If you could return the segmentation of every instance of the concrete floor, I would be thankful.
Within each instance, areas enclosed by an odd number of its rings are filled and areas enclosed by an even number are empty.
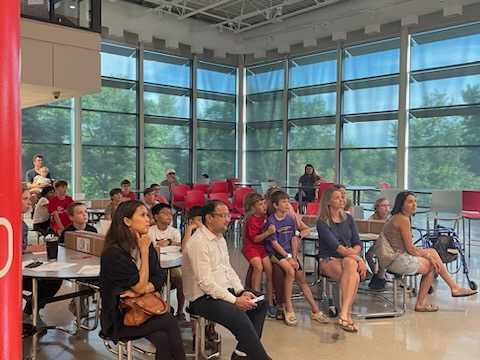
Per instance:
[[[439,313],[416,313],[412,311],[415,298],[407,298],[407,312],[404,316],[397,318],[358,320],[360,330],[358,334],[347,334],[336,326],[333,319],[331,324],[312,324],[309,317],[309,310],[304,301],[296,301],[295,305],[299,324],[295,327],[287,327],[282,321],[266,320],[264,334],[262,340],[268,352],[273,359],[295,359],[312,360],[323,359],[388,360],[443,359],[476,360],[480,358],[480,295],[462,299],[455,299],[451,297],[447,287],[439,279],[430,300],[441,307]],[[61,360],[76,359],[114,359],[115,357],[107,351],[98,335],[98,330],[91,332],[81,331],[77,336],[71,336],[59,331],[52,330],[40,339],[37,359]],[[47,323],[69,325],[73,319],[67,308],[68,301],[47,305],[42,315]],[[355,307],[355,311],[363,312],[384,309],[384,303],[369,295],[359,295]],[[231,244],[231,262],[243,279],[247,265],[235,244]],[[473,247],[470,265],[471,278],[480,282],[480,247]],[[222,359],[229,359],[236,341],[227,331],[218,327],[223,336]],[[185,335],[187,352],[191,350],[190,333],[188,325],[182,331]],[[31,340],[25,340],[24,345],[25,356],[29,356]],[[465,285],[465,277],[461,274],[456,274],[456,280]],[[313,291],[320,295],[318,287],[314,287]],[[320,302],[324,309],[326,303]]]

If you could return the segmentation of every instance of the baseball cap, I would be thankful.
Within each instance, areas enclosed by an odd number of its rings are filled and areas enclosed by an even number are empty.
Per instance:
[[[175,173],[177,172],[173,169],[167,169],[166,172],[167,175],[171,173],[177,174]]]

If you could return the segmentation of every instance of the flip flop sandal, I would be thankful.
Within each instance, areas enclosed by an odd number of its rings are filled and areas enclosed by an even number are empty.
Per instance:
[[[350,322],[341,318],[339,318],[337,324],[341,329],[347,332],[354,333],[358,332],[358,329],[353,322]]]
[[[477,294],[478,291],[464,288],[461,288],[457,294],[452,293],[452,297],[466,297],[471,296]]]
[[[439,307],[431,304],[428,304],[423,307],[417,307],[415,308],[415,312],[437,312],[439,309]]]

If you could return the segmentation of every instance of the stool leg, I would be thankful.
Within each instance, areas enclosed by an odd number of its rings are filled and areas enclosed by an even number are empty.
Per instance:
[[[202,316],[199,320],[200,326],[199,338],[200,344],[200,354],[203,358],[207,359],[208,357],[205,350],[205,325],[206,323],[204,318]]]
[[[127,344],[127,360],[133,360],[133,356],[132,341],[128,341]]]
[[[123,360],[123,343],[119,342],[117,346],[117,359],[119,360]]]
[[[201,336],[200,323],[199,319],[196,319],[195,322],[195,333],[194,344],[195,360],[199,360],[200,358],[200,338]]]
[[[396,278],[394,278],[393,283],[393,303],[394,311],[397,311],[397,293],[398,279]],[[405,287],[407,285],[404,285],[404,289]]]

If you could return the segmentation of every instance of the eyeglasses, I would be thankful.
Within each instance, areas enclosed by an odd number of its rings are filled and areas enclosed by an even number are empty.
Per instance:
[[[212,213],[212,215],[224,218],[225,219],[230,219],[231,217],[230,213],[222,213],[224,214],[218,213]]]

